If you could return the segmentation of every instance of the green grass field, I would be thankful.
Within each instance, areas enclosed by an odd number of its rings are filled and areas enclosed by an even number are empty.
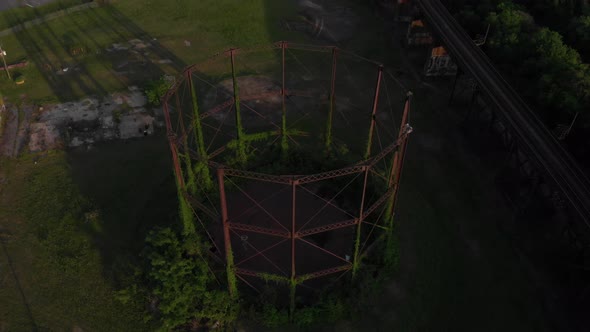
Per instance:
[[[289,15],[294,15],[293,6],[283,2],[263,0],[231,1],[214,1],[114,1],[112,5],[81,11],[40,24],[1,39],[4,49],[8,51],[7,62],[14,63],[24,60],[29,61],[29,66],[22,70],[16,69],[15,73],[26,74],[26,84],[17,86],[4,75],[0,80],[0,88],[8,100],[14,102],[23,97],[30,102],[59,101],[73,100],[89,94],[101,95],[112,91],[123,90],[130,84],[140,84],[148,78],[157,78],[164,73],[177,74],[183,67],[203,60],[215,53],[228,48],[267,44],[281,38],[292,40],[298,36],[280,31],[279,20]],[[118,74],[114,69],[117,63],[126,60],[120,56],[108,54],[105,50],[114,43],[124,43],[136,38],[154,42],[154,51],[147,57],[155,63],[139,74]],[[18,10],[2,13],[4,21],[17,24],[27,21],[32,16],[28,10]],[[78,67],[77,72],[66,74],[59,73],[61,67]],[[72,55],[71,49],[84,48],[85,54]],[[173,63],[157,64],[157,60],[169,60]],[[190,41],[190,46],[185,46],[185,41]]]

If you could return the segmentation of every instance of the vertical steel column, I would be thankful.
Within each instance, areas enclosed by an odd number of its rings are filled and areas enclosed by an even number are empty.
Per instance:
[[[378,66],[378,74],[373,103],[371,118],[371,122],[369,130],[366,150],[364,158],[367,159],[369,158],[371,151],[373,137],[373,133],[375,125],[375,117],[378,105],[378,101],[379,95],[382,76],[383,70],[383,65]]]
[[[359,218],[357,222],[356,233],[355,245],[353,259],[352,273],[352,277],[355,278],[360,265],[360,242],[361,238],[362,224],[364,217],[364,206],[366,194],[367,185],[369,172],[370,170],[370,166],[364,166],[365,168],[364,173],[365,171],[363,186],[362,196],[360,206]]]
[[[292,224],[290,238],[291,236],[291,266],[290,289],[290,317],[292,321],[294,315],[295,307],[296,275],[296,263],[295,259],[296,255],[296,200],[296,193],[297,187],[299,180],[293,180],[292,183]]]
[[[242,163],[246,162],[246,155],[244,143],[244,133],[242,125],[240,105],[239,90],[235,68],[235,58],[234,49],[230,50],[231,65],[233,86],[233,90],[235,107],[235,112],[236,132],[238,144],[237,145],[237,158],[238,162]]]
[[[398,142],[401,138],[402,141],[394,154],[389,180],[388,187],[395,186],[393,193],[392,193],[388,208],[390,209],[388,218],[391,220],[393,216],[395,204],[399,187],[399,180],[401,176],[401,172],[403,165],[407,143],[406,127],[408,124],[408,118],[410,110],[412,92],[408,92],[404,107],[400,129],[398,135]]]
[[[173,132],[168,105],[167,101],[164,105],[164,110],[167,132],[168,140],[170,147],[173,161],[174,169],[175,174],[178,185],[183,191],[185,186],[184,180],[181,169],[179,159],[175,141],[176,136]]]
[[[192,74],[189,69],[187,72],[187,79],[191,93],[192,108],[193,114],[192,114],[194,130],[195,132],[197,147],[200,159],[197,163],[200,164],[199,170],[203,183],[203,188],[207,190],[213,187],[210,173],[207,165],[208,157],[205,146],[198,104],[197,94],[192,79]],[[195,182],[189,185],[191,188],[196,187]],[[183,116],[181,112],[179,116]]]
[[[328,152],[330,148],[332,143],[332,134],[333,118],[335,99],[335,86],[336,74],[337,58],[338,50],[335,46],[332,50],[332,66],[331,81],[331,85],[329,105],[329,112],[326,126],[326,130],[325,147]]]
[[[182,132],[183,142],[183,153],[182,158],[185,163],[185,168],[187,175],[187,180],[188,184],[186,188],[188,192],[194,195],[197,189],[196,184],[195,177],[190,156],[189,149],[188,137],[184,123],[183,117],[183,113],[181,107],[180,97],[178,91],[175,94],[176,107],[178,114],[180,122],[180,127]]]
[[[233,255],[231,241],[229,225],[226,198],[224,182],[225,170],[221,168],[217,170],[220,199],[221,210],[223,229],[225,249],[226,259],[226,272],[228,280],[228,289],[229,293],[232,298],[236,298],[237,294],[236,275],[235,275]]]
[[[281,146],[284,158],[288,149],[287,134],[286,113],[285,95],[286,97],[285,80],[285,50],[287,45],[285,41],[281,41],[282,59],[282,87],[281,91],[282,101],[282,113],[281,142]]]
[[[195,89],[192,79],[192,75],[190,71],[187,71],[187,79],[191,93],[192,111],[194,131],[195,131],[199,156],[206,161],[207,159],[207,153],[204,142],[204,138],[200,118],[197,95]],[[180,116],[183,115],[179,112]]]

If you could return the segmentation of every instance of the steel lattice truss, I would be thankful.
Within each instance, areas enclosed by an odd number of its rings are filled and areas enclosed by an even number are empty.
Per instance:
[[[216,55],[204,63],[188,67],[164,97],[164,114],[177,181],[197,220],[207,219],[217,226],[204,228],[214,246],[224,246],[218,253],[224,254],[227,273],[235,275],[247,285],[256,288],[251,278],[274,279],[293,285],[304,285],[308,280],[357,270],[368,246],[391,228],[391,223],[408,137],[412,130],[408,123],[411,96],[382,65],[336,48],[301,45],[280,42],[266,47],[230,50]],[[261,158],[278,146],[285,156],[292,151],[313,151],[317,155],[322,147],[327,161],[339,159],[337,167],[298,174],[284,174],[271,171]]]

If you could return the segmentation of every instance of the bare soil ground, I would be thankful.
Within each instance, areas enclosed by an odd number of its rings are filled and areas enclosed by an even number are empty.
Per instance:
[[[65,147],[88,146],[99,142],[120,139],[136,138],[153,134],[155,130],[163,126],[162,119],[155,118],[161,114],[161,110],[149,110],[146,98],[136,87],[130,87],[128,93],[115,93],[103,98],[97,98],[89,97],[80,101],[49,105],[44,107],[26,106],[19,107],[8,105],[7,110],[7,123],[0,150],[5,156],[16,156],[25,149],[31,152],[36,152]]]

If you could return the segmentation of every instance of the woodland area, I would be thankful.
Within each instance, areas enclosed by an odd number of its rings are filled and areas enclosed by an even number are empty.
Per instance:
[[[446,0],[446,5],[468,32],[472,36],[485,33],[488,24],[490,28],[487,42],[483,47],[499,69],[543,120],[548,128],[557,134],[557,127],[571,128],[565,136],[564,141],[570,151],[586,168],[590,168],[590,147],[588,143],[590,135],[590,67],[588,63],[590,56],[590,3],[586,0],[517,0],[513,1],[495,0],[478,1],[472,0]]]

